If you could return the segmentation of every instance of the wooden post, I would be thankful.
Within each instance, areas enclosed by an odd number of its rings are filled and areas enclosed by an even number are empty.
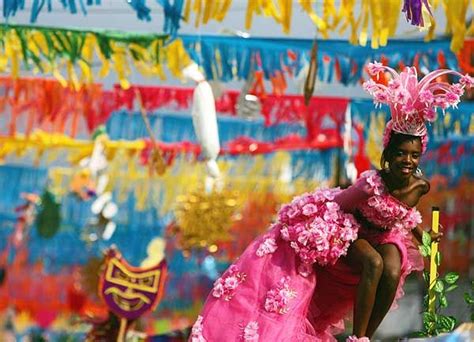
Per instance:
[[[435,303],[436,297],[434,287],[436,283],[437,277],[437,269],[436,256],[438,252],[438,243],[432,240],[431,245],[430,272],[429,283],[429,312],[435,313]],[[439,227],[439,208],[435,207],[432,207],[432,230],[434,233],[438,233]]]
[[[121,318],[120,320],[120,324],[119,333],[117,338],[117,342],[125,342],[126,332],[127,323],[127,319],[125,318]]]

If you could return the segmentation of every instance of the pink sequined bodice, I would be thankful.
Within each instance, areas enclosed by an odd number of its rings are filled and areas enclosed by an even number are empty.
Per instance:
[[[373,191],[373,195],[363,202],[356,206],[358,211],[362,214],[365,219],[371,223],[382,229],[394,229],[410,231],[418,225],[421,221],[421,215],[416,208],[411,208],[394,197],[390,194],[385,186],[381,177],[378,172],[374,170],[370,170],[363,173],[360,177],[364,178]]]

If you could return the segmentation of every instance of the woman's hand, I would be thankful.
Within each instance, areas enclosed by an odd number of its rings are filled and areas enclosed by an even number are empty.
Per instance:
[[[438,233],[436,233],[432,230],[428,231],[429,234],[431,238],[431,241],[438,242],[440,242],[442,235],[443,237],[443,232],[444,228],[440,223],[438,229],[439,229]]]
[[[443,236],[443,232],[441,232],[445,229],[443,227],[440,223],[439,225],[439,229],[438,233],[436,233],[430,229],[429,231],[425,231],[419,226],[415,227],[412,231],[419,244],[422,244],[422,237],[424,232],[428,233],[430,235],[431,241],[435,242],[439,242],[442,236]]]

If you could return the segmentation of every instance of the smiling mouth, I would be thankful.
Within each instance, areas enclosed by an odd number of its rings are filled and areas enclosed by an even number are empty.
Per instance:
[[[400,167],[400,170],[402,174],[407,175],[412,173],[413,169],[414,168],[408,167]]]

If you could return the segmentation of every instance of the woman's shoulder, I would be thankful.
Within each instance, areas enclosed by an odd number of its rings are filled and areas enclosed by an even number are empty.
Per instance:
[[[413,186],[415,189],[419,189],[423,195],[429,192],[430,188],[430,183],[428,179],[421,173],[414,175],[414,179]]]

